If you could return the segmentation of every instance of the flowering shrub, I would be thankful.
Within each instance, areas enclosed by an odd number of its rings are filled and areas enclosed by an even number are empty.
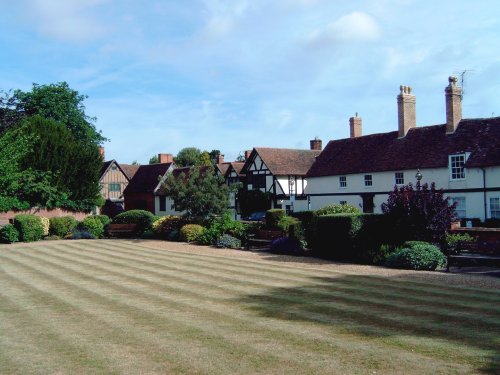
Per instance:
[[[181,227],[187,223],[184,218],[177,216],[164,216],[155,221],[152,225],[152,229],[155,234],[159,237],[164,238],[170,240],[177,240],[179,236],[179,232]]]
[[[228,234],[224,234],[217,240],[216,245],[217,247],[222,248],[226,248],[237,249],[241,248],[241,240]]]
[[[328,205],[316,211],[316,214],[320,216],[326,215],[339,214],[356,213],[360,213],[359,209],[351,205],[347,204],[331,204],[333,205]]]
[[[181,241],[192,242],[197,240],[203,233],[203,232],[207,229],[202,226],[197,224],[185,224],[180,230],[180,236],[179,236]]]
[[[49,234],[50,222],[49,218],[44,217],[40,217],[41,222],[43,227],[43,236],[48,236]]]

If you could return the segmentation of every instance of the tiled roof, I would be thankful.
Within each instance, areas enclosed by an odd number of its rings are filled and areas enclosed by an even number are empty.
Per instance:
[[[288,149],[276,148],[267,148],[259,147],[253,149],[252,154],[256,152],[260,156],[273,175],[305,175],[310,168],[321,151],[317,150]],[[254,158],[251,156],[240,173],[246,173],[250,165],[249,162]]]
[[[225,172],[228,173],[232,169],[236,172],[238,176],[245,176],[245,174],[241,172],[245,164],[244,162],[231,162],[230,165],[232,167],[227,169],[229,170]]]
[[[102,178],[102,177],[105,173],[109,167],[114,161],[115,160],[111,160],[109,161],[105,161],[102,166],[100,174],[100,178]]]
[[[471,153],[465,167],[482,167],[496,165],[500,165],[500,116],[495,118],[462,120],[454,133],[446,135],[446,125],[435,125],[410,129],[404,138],[398,139],[398,131],[330,141],[307,173],[307,177],[314,177],[360,173],[404,170],[422,168],[435,168],[448,167],[448,155],[467,152]]]
[[[133,193],[153,193],[155,189],[159,182],[159,177],[165,175],[172,163],[158,163],[160,164],[142,165],[140,166],[124,191],[124,194]]]
[[[225,174],[229,168],[231,163],[230,162],[226,162],[224,163],[216,164],[216,166],[220,172],[222,174],[220,175],[225,175]]]
[[[119,165],[129,180],[131,180],[139,168],[139,165],[120,164]]]

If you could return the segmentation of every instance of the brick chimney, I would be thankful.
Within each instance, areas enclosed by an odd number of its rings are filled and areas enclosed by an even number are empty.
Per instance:
[[[400,86],[400,93],[397,97],[398,109],[398,120],[399,138],[405,137],[409,129],[416,127],[416,97],[412,93],[412,88],[408,86]]]
[[[164,154],[160,153],[159,155],[158,153],[158,163],[172,163],[173,161],[173,155],[171,154]]]
[[[246,150],[245,153],[245,161],[248,160],[251,154],[252,150]]]
[[[218,154],[216,158],[216,164],[220,164],[224,163],[224,155],[222,154]]]
[[[358,112],[357,114],[356,112],[355,117],[351,117],[349,118],[350,130],[350,138],[354,138],[362,136],[362,118],[358,116]]]
[[[453,76],[448,77],[449,85],[445,88],[446,108],[446,133],[452,133],[456,130],[458,125],[462,118],[462,88],[457,85],[457,77]]]
[[[317,150],[321,151],[322,149],[322,140],[315,137],[315,139],[311,140],[310,141],[310,150]]]
[[[101,156],[104,161],[105,159],[105,148],[101,146],[100,148],[99,146],[99,151]]]

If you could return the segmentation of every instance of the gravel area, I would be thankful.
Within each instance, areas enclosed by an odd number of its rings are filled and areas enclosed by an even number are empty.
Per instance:
[[[301,268],[308,268],[364,276],[390,277],[396,279],[435,283],[441,285],[452,285],[476,288],[492,288],[500,290],[500,269],[487,267],[475,268],[469,267],[460,269],[456,267],[452,268],[448,274],[444,270],[432,271],[419,271],[392,269],[383,267],[336,262],[310,257],[302,257],[274,254],[262,251],[248,251],[228,249],[222,249],[206,246],[202,246],[183,243],[152,240],[131,240],[131,241],[147,247],[182,252],[233,258],[248,259],[259,262],[276,262],[282,265]]]

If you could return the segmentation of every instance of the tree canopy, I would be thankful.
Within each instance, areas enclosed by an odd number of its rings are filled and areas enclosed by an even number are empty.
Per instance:
[[[158,155],[156,155],[152,156],[149,160],[149,164],[154,164],[159,163],[159,160]]]
[[[230,189],[225,183],[223,178],[216,175],[213,166],[194,166],[186,173],[181,173],[177,175],[172,173],[168,175],[166,179],[163,183],[163,187],[167,193],[167,196],[172,198],[178,210],[185,211],[187,217],[205,218],[213,214],[220,214],[226,210],[228,206]]]
[[[51,208],[58,207],[80,210],[89,210],[100,203],[100,194],[99,177],[102,165],[102,161],[97,144],[83,143],[77,140],[70,130],[63,125],[54,121],[37,115],[23,120],[21,125],[6,132],[0,138],[0,146],[6,146],[0,154],[0,195],[3,199],[2,210],[7,210],[11,208],[24,208],[39,206]]]
[[[94,123],[97,118],[88,116],[85,112],[85,108],[84,101],[87,97],[70,88],[66,82],[46,85],[39,85],[34,83],[31,91],[25,92],[21,90],[14,90],[12,95],[4,92],[1,100],[0,98],[0,133],[7,130],[20,123],[21,119],[37,115],[47,119],[51,119],[60,123],[69,129],[77,140],[86,143],[99,144],[107,140],[96,129]]]

